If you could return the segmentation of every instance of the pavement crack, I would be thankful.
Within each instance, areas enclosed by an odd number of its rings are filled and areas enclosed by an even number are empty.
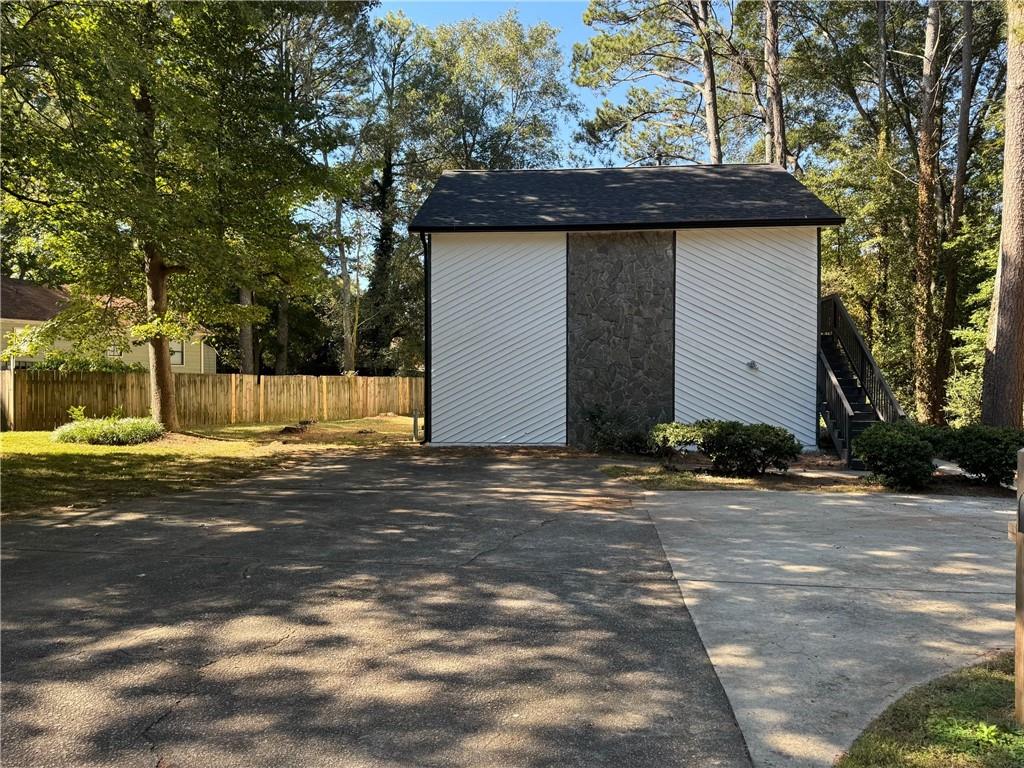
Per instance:
[[[242,657],[257,652],[265,652],[273,649],[292,638],[298,633],[295,629],[286,633],[272,642],[255,647],[230,653],[223,654],[204,663],[198,664],[192,667],[200,673],[207,668],[223,661]]]
[[[479,559],[495,552],[510,544],[520,538],[534,532],[555,521],[557,518],[548,518],[543,520],[538,524],[522,530],[507,538],[490,548],[480,551],[458,567],[466,567],[472,565]]]
[[[156,740],[151,737],[150,732],[155,727],[173,713],[173,712],[187,697],[187,695],[179,698],[170,706],[141,730],[140,735],[149,745],[150,751],[156,751],[157,747]]]

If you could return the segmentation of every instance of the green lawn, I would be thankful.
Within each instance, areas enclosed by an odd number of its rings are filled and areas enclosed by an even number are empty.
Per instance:
[[[412,447],[412,419],[404,417],[379,417],[347,421],[315,424],[300,434],[281,434],[283,424],[234,426],[170,435],[152,443],[133,446],[102,446],[54,443],[49,432],[7,432],[0,435],[0,508],[4,514],[57,506],[83,508],[100,502],[123,497],[168,493],[250,475],[267,468],[324,450],[359,450]]]
[[[913,690],[888,708],[858,739],[847,754],[838,761],[836,768],[1020,768],[1024,763],[1024,731],[1016,728],[1012,718],[1013,694],[1013,653],[1006,653],[989,662],[962,670]]]

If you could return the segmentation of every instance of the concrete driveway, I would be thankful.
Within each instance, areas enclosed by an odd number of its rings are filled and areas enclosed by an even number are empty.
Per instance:
[[[16,520],[4,526],[2,588],[3,766],[265,766],[399,766],[749,766],[743,739],[674,581],[653,524],[626,490],[610,490],[589,464],[544,458],[462,458],[427,452],[413,457],[323,458],[307,466],[206,491],[114,504],[81,514]]]
[[[1013,647],[1014,549],[1005,532],[1016,505],[1013,500],[863,494],[756,492],[649,493],[642,504],[654,520],[694,621],[728,694],[757,768],[829,766],[875,716],[908,688],[951,670],[972,663],[989,650]]]

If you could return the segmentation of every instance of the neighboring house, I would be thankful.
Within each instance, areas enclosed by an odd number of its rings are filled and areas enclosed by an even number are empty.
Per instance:
[[[840,225],[844,220],[782,168],[765,164],[601,169],[445,172],[409,227],[423,237],[426,269],[427,440],[436,444],[585,444],[589,416],[598,410],[638,429],[667,420],[730,419],[783,426],[808,448],[816,445],[818,432],[819,302],[819,228]]]
[[[28,326],[39,325],[53,318],[67,300],[67,296],[63,291],[9,277],[3,277],[0,281],[0,353],[6,348],[8,335],[15,330]],[[174,341],[170,343],[172,368],[174,372],[187,373],[216,373],[216,351],[196,337],[188,341]],[[127,364],[138,363],[148,367],[148,347],[144,344],[137,344],[122,353],[111,350],[108,355]],[[19,357],[9,362],[7,367],[27,367],[42,359],[43,354],[33,356]],[[72,344],[59,341],[57,348],[71,350]]]

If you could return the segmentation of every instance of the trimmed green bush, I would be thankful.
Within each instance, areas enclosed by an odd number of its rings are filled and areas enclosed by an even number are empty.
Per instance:
[[[52,434],[52,438],[55,442],[72,443],[83,443],[101,445],[134,445],[156,440],[165,433],[162,425],[150,418],[122,418],[108,417],[79,419],[58,427]]]
[[[677,456],[684,446],[696,444],[699,440],[701,435],[701,429],[695,426],[673,422],[655,424],[649,435],[649,442],[654,451],[665,461],[666,465],[670,465],[673,458]]]
[[[770,467],[785,472],[801,453],[802,447],[793,435],[783,428],[764,424],[748,425],[733,421],[702,420],[691,424],[667,423],[657,425],[650,431],[649,442],[669,464],[683,446],[694,444],[710,459],[714,470],[723,474],[741,476],[764,474]]]
[[[908,420],[897,423],[899,427],[909,431],[932,446],[932,456],[947,459],[951,459],[956,439],[956,430],[946,426],[924,424],[913,421]]]
[[[854,441],[854,452],[886,487],[901,490],[916,490],[925,486],[934,472],[932,457],[935,451],[931,443],[918,435],[916,425],[906,424],[879,423],[870,427]]]
[[[798,458],[802,450],[801,445],[792,434],[783,428],[764,424],[747,425],[733,421],[702,421],[695,424],[702,432],[697,446],[710,459],[715,470],[727,475],[746,476],[764,474],[770,467],[785,472],[792,462]]]
[[[983,478],[985,482],[993,485],[1011,484],[1017,463],[1016,452],[1024,447],[1024,431],[980,425],[974,425],[952,430],[953,439],[950,440],[948,458],[956,462],[964,472],[975,477]]]

